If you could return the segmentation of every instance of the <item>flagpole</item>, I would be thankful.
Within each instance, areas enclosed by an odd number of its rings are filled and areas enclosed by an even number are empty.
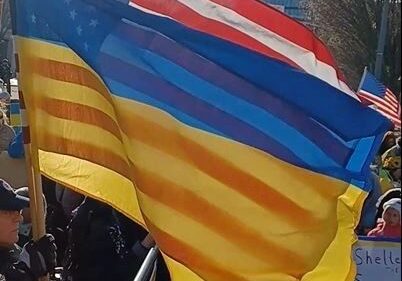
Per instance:
[[[401,75],[398,79],[399,83],[399,91],[398,100],[400,106],[401,104],[402,99],[401,84]]]
[[[30,199],[30,206],[32,225],[33,239],[36,241],[45,235],[45,213],[43,201],[43,195],[41,177],[39,166],[39,160],[37,146],[35,143],[35,136],[32,132],[29,125],[30,118],[26,109],[26,100],[22,88],[23,83],[21,83],[20,76],[20,68],[18,52],[18,41],[16,37],[17,32],[16,27],[16,17],[17,13],[16,9],[15,0],[10,0],[10,6],[11,14],[12,36],[14,43],[14,52],[17,78],[19,82],[19,96],[20,104],[21,124],[23,137],[28,183],[28,187]],[[49,276],[39,278],[39,281],[49,281]]]
[[[31,135],[25,104],[23,93],[22,91],[19,91],[21,122],[24,145],[26,166],[27,170],[30,201],[31,216],[32,220],[33,239],[38,240],[45,235],[45,213],[43,199],[43,195],[41,177],[39,169],[38,153],[36,147],[32,143]]]
[[[385,0],[383,4],[383,8],[381,18],[381,23],[378,41],[376,56],[375,71],[375,75],[378,80],[381,80],[384,60],[384,53],[386,41],[388,24],[388,19],[390,6],[390,2],[389,0]]]
[[[151,248],[147,255],[138,272],[134,280],[135,281],[150,281],[146,279],[148,276],[152,276],[151,272],[155,269],[154,265],[157,258],[158,253],[159,249],[156,245],[155,247]]]
[[[358,88],[357,93],[359,93],[362,87],[366,76],[368,71],[368,67],[367,66],[364,68],[364,72]]]

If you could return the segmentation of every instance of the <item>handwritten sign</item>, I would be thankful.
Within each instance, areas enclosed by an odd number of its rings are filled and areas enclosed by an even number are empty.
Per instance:
[[[10,82],[11,94],[10,92],[11,96],[11,99],[14,100],[19,100],[18,85],[18,81],[15,79],[11,79]]]
[[[356,281],[377,281],[381,280],[392,281],[401,281],[401,243],[396,241],[388,240],[387,241],[365,237],[360,239],[358,243],[355,245],[353,254],[357,267],[358,275],[357,273]]]

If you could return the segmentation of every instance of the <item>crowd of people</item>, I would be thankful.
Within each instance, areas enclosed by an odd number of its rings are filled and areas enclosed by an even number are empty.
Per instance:
[[[357,230],[358,234],[373,237],[401,239],[401,136],[399,131],[390,131],[385,136],[382,143],[375,161],[372,166],[372,171],[370,180],[371,190],[363,208],[360,224]]]
[[[49,274],[53,280],[78,281],[95,281],[109,280],[130,281],[134,279],[149,250],[154,246],[155,242],[145,230],[106,204],[74,192],[45,177],[42,177],[46,215],[46,230],[48,234],[38,241],[32,242],[32,225],[29,206],[28,189],[24,187],[11,186],[5,181],[0,179],[0,281],[30,281]],[[372,166],[370,182],[372,188],[363,208],[360,224],[356,230],[357,234],[383,238],[401,239],[401,138],[399,132],[389,132],[385,136],[378,155]],[[0,106],[0,153],[6,151],[11,158],[23,158],[24,154],[21,133],[17,134],[8,123],[4,108]],[[155,281],[167,281],[171,279],[163,260],[160,256],[157,261],[157,270],[153,273]]]

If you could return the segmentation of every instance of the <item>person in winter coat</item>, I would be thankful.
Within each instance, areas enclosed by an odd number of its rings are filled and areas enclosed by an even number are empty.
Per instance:
[[[63,266],[64,270],[62,276],[62,281],[108,281],[112,280],[127,281],[133,281],[148,251],[153,245],[153,239],[143,239],[145,233],[141,230],[134,239],[135,233],[130,235],[130,242],[124,232],[125,228],[122,223],[120,214],[106,204],[87,197],[74,213],[74,216],[69,226],[69,239],[66,256]],[[141,244],[137,243],[133,245],[134,241],[141,240]]]
[[[384,207],[385,203],[394,198],[402,198],[402,192],[401,188],[393,188],[395,189],[391,189],[382,195],[378,200],[376,204],[377,210],[376,218],[375,221],[378,222],[378,220],[382,218],[382,215],[384,211]]]
[[[5,281],[35,281],[53,271],[55,264],[56,257],[55,252],[54,238],[50,235],[46,235],[36,242],[31,241],[25,245],[23,249],[17,246],[18,238],[19,226],[22,220],[21,210],[29,206],[29,199],[16,194],[8,183],[0,179],[0,280]]]
[[[376,228],[369,232],[368,236],[371,237],[397,238],[401,238],[401,198],[393,198],[385,203],[382,218],[378,223]]]

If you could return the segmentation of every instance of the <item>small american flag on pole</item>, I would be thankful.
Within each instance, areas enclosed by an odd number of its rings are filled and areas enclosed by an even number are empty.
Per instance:
[[[397,128],[401,128],[401,106],[399,101],[392,91],[389,89],[379,81],[375,77],[366,68],[357,94],[361,100],[363,104],[369,106],[383,115],[392,121]]]

